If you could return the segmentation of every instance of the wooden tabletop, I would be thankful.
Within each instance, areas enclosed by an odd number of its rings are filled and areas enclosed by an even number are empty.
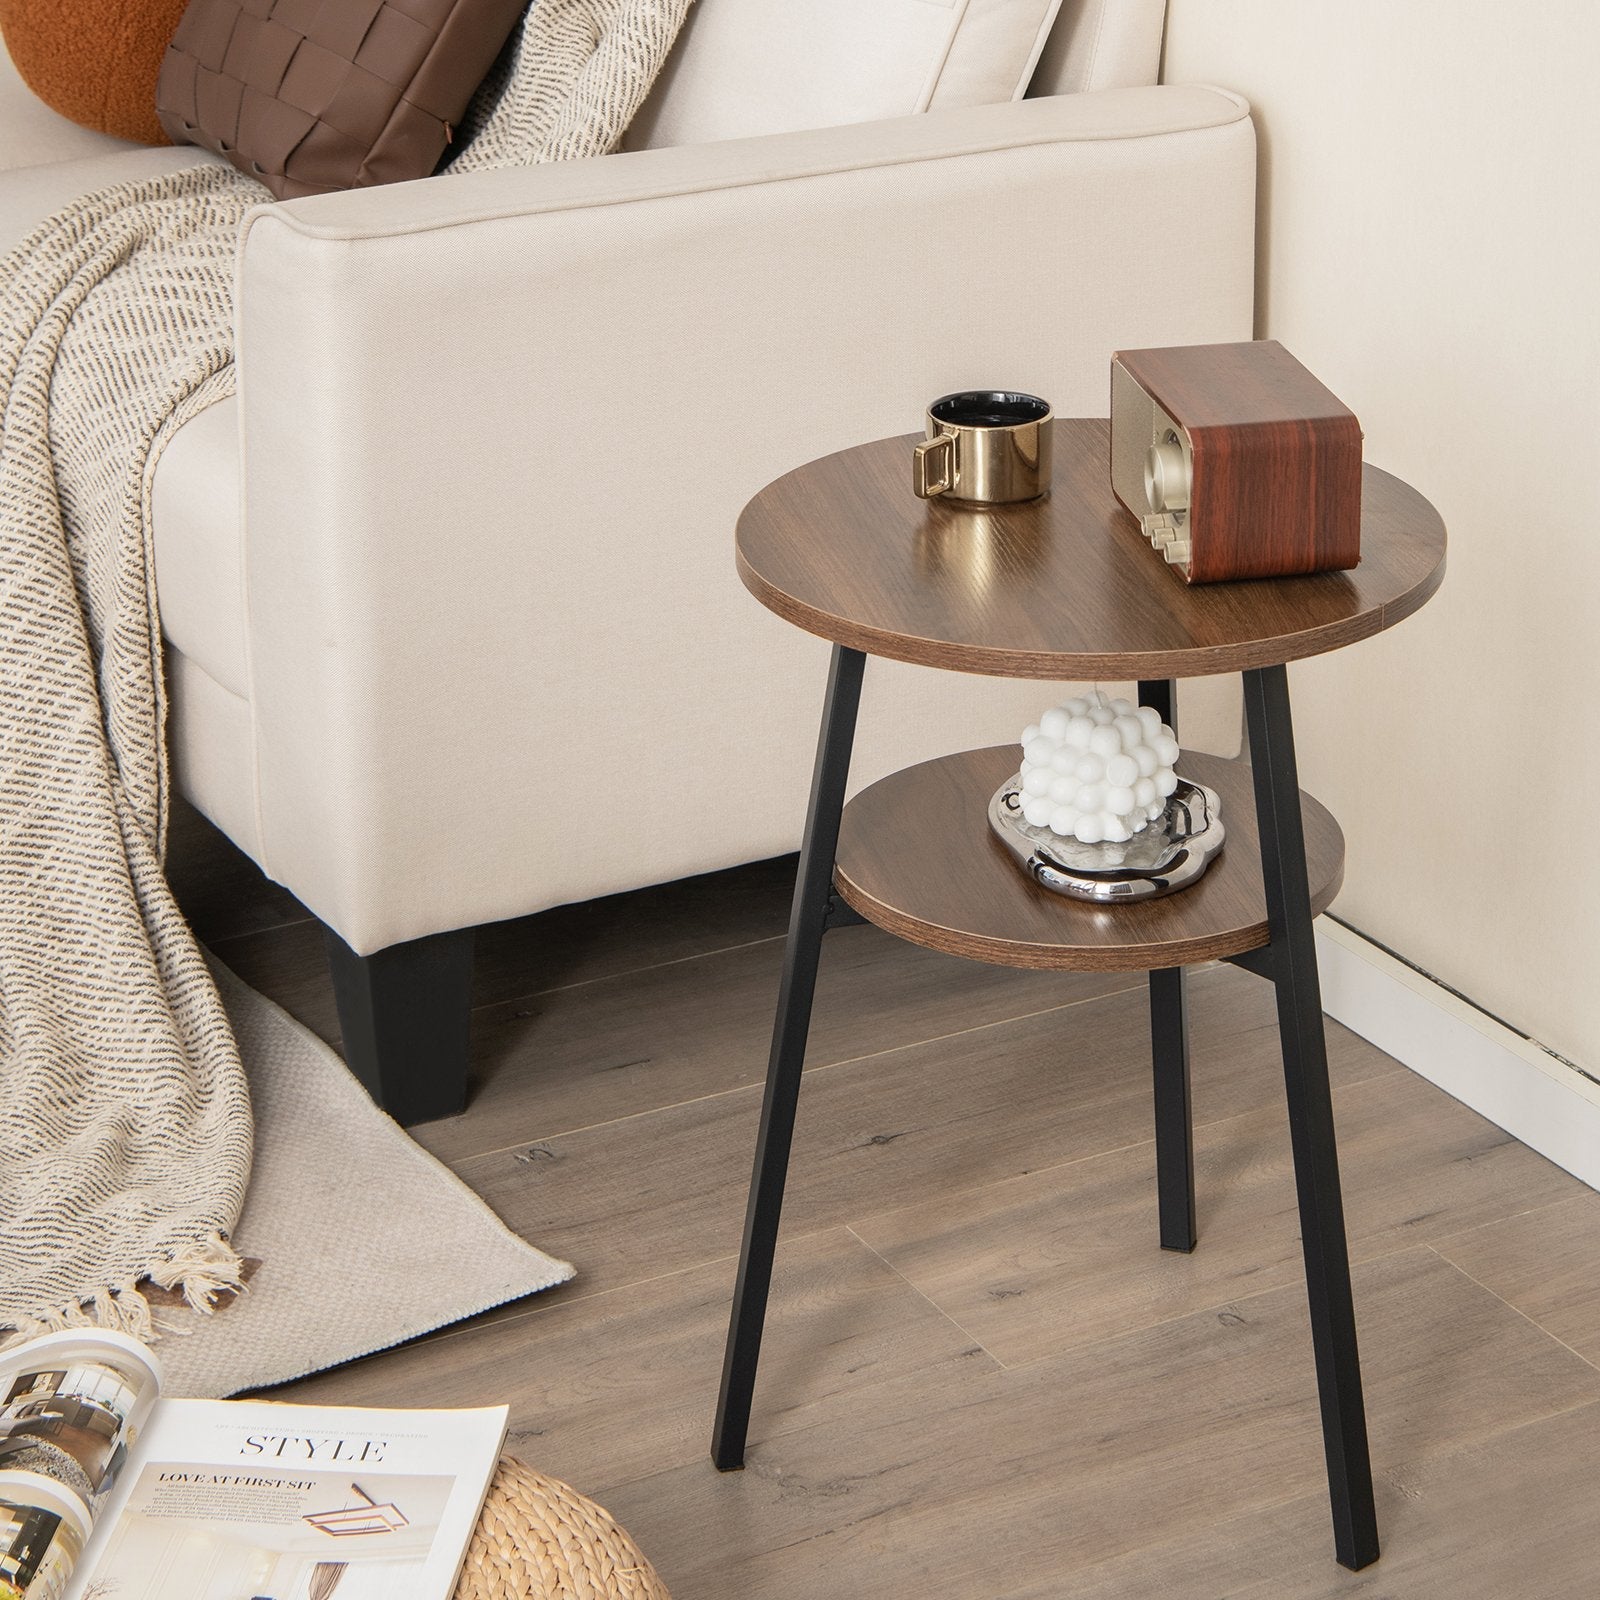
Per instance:
[[[1353,571],[1190,587],[1162,561],[1109,489],[1109,422],[1074,418],[1055,423],[1055,468],[1051,495],[1029,504],[979,511],[916,498],[911,489],[912,435],[859,446],[808,464],[768,485],[743,511],[737,528],[737,566],[747,588],[774,612],[809,632],[867,653],[957,671],[1010,677],[1096,681],[1200,676],[1277,664],[1331,650],[1378,633],[1413,613],[1438,589],[1444,573],[1446,532],[1434,508],[1407,484],[1369,465],[1363,469],[1362,562]]]
[[[1245,764],[1185,751],[1178,766],[1185,777],[1216,790],[1227,841],[1202,878],[1181,891],[1155,899],[1108,908],[1074,900],[1039,887],[990,830],[986,812],[991,794],[1018,769],[1020,750],[1006,745],[947,756],[893,773],[853,798],[844,809],[836,861],[836,881],[845,900],[870,921],[910,942],[980,961],[1024,968],[1093,971],[1146,970],[1192,964],[1264,947],[1269,939],[1251,776]],[[1324,807],[1301,793],[1313,914],[1326,910],[1342,884],[1344,851],[1342,831]]]

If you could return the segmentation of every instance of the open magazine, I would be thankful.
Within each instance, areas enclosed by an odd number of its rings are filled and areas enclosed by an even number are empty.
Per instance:
[[[144,1345],[122,1334],[84,1330],[46,1334],[0,1354],[0,1600],[449,1600],[503,1442],[508,1410],[385,1410],[160,1398],[160,1364]]]

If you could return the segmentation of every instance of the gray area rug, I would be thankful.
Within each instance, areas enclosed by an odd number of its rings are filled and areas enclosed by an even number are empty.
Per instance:
[[[166,1372],[166,1394],[217,1398],[285,1381],[357,1358],[570,1279],[575,1270],[521,1240],[464,1184],[378,1109],[330,1048],[212,958],[211,965],[249,1077],[256,1132],[254,1167],[235,1241],[242,1254],[262,1261],[245,1295],[211,1317],[157,1308],[158,1353]]]

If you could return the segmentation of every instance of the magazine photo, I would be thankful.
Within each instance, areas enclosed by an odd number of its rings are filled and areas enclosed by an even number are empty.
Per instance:
[[[297,1406],[264,1401],[201,1401],[162,1397],[160,1364],[145,1346],[124,1334],[87,1330],[46,1334],[0,1355],[0,1600],[449,1600],[504,1439],[507,1408],[441,1411]]]

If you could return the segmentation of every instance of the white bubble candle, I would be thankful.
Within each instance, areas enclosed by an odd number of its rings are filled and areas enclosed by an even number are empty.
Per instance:
[[[1100,690],[1075,698],[1048,710],[1022,733],[1022,817],[1030,825],[1085,844],[1125,842],[1163,815],[1167,799],[1178,787],[1175,767],[1180,751],[1174,732],[1152,707],[1138,707],[1124,698],[1109,699]]]

